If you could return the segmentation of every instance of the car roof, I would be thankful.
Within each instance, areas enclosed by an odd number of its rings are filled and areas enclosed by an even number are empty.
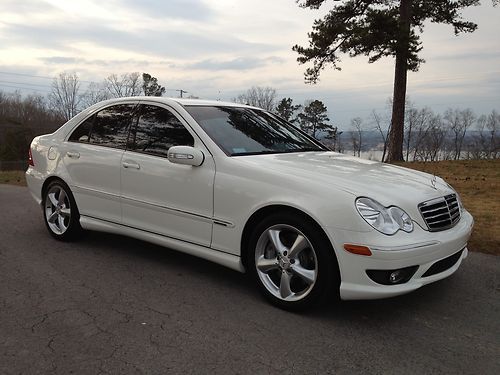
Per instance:
[[[229,102],[225,101],[198,99],[176,98],[167,97],[147,96],[135,96],[133,97],[124,97],[111,99],[106,101],[108,103],[118,103],[122,101],[136,100],[154,102],[169,104],[173,102],[177,103],[183,106],[224,106],[235,107],[258,108],[240,103]]]

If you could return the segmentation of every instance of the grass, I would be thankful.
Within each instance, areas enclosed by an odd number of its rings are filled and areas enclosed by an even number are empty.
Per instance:
[[[500,255],[500,160],[474,160],[448,161],[421,163],[421,162],[404,163],[403,166],[427,172],[442,177],[457,190],[465,207],[474,216],[475,224],[472,236],[469,242],[469,250],[496,255]]]
[[[500,255],[500,160],[465,160],[463,161],[448,161],[421,163],[417,162],[404,163],[403,166],[437,175],[443,178],[458,191],[465,207],[475,218],[475,227],[469,245],[469,250],[491,254]],[[0,175],[0,183],[5,183],[24,186],[26,185],[23,171],[2,171]]]

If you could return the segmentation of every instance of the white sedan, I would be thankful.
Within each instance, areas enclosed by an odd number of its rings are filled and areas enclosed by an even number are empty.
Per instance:
[[[249,271],[266,298],[282,308],[299,309],[339,294],[342,299],[369,299],[396,296],[449,276],[456,271],[467,254],[467,244],[473,225],[473,218],[463,207],[457,193],[442,178],[400,167],[356,158],[333,152],[277,116],[257,108],[233,103],[148,97],[131,97],[101,102],[83,111],[52,134],[36,137],[31,144],[26,178],[32,195],[41,206],[48,232],[58,240],[73,240],[83,229],[110,232],[133,237],[198,256],[242,272]]]

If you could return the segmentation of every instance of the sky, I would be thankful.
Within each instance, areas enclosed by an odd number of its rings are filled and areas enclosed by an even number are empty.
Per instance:
[[[307,45],[307,36],[314,20],[328,12],[328,4],[317,10],[299,8],[295,0],[140,0],[0,0],[0,91],[44,94],[49,93],[53,77],[62,72],[77,72],[83,92],[91,82],[100,82],[112,73],[146,72],[158,78],[160,84],[167,88],[166,96],[177,96],[179,88],[199,98],[229,100],[253,86],[269,86],[277,90],[277,98],[290,97],[298,104],[316,98],[326,103],[331,123],[348,130],[350,121],[354,116],[363,118],[368,129],[370,113],[375,110],[381,114],[388,114],[388,101],[392,94],[394,59],[388,58],[369,65],[366,57],[342,58],[341,71],[326,68],[317,85],[305,84],[303,75],[306,66],[296,63],[297,54],[291,49],[294,44]],[[422,38],[424,48],[421,55],[426,61],[417,73],[409,73],[407,95],[416,107],[429,107],[440,114],[448,108],[472,108],[478,115],[500,109],[500,6],[493,7],[490,0],[483,0],[481,6],[463,11],[464,18],[477,23],[480,27],[474,33],[455,36],[450,26],[426,24]]]

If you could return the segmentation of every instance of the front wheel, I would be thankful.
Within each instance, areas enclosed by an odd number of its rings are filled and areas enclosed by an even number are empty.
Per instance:
[[[276,214],[269,217],[257,225],[253,233],[249,244],[248,261],[254,278],[265,297],[279,307],[289,310],[299,310],[307,308],[317,303],[334,297],[332,290],[338,287],[338,268],[336,258],[330,243],[323,232],[309,221],[297,216]]]
[[[42,206],[46,226],[50,234],[57,239],[65,241],[75,239],[82,231],[79,221],[79,213],[73,196],[68,186],[61,181],[53,181],[48,186],[43,197]]]

